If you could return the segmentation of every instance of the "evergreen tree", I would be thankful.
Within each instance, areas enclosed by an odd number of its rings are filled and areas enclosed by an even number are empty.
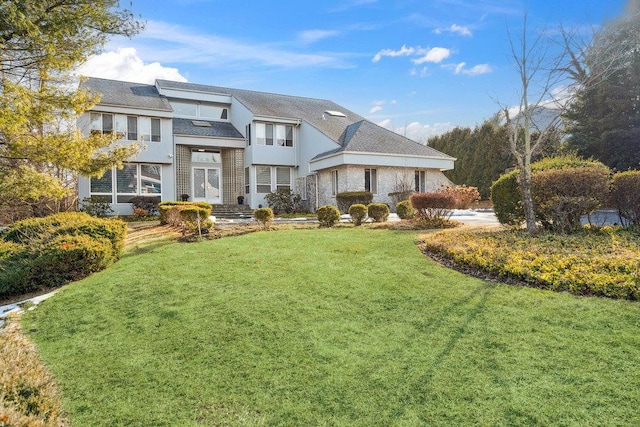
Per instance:
[[[569,123],[569,133],[568,146],[584,157],[592,157],[617,170],[640,169],[640,15],[635,13],[612,23],[597,35],[588,49],[584,66],[581,73],[575,76],[581,85],[565,117]]]
[[[119,135],[95,135],[85,138],[75,129],[75,118],[98,102],[97,96],[78,89],[71,76],[71,71],[91,55],[99,51],[110,35],[132,36],[142,28],[129,11],[120,9],[117,0],[0,0],[0,204],[14,208],[22,204],[47,205],[48,211],[56,211],[56,201],[69,193],[76,174],[99,176],[108,168],[120,164],[128,157],[135,153],[136,147],[119,147],[114,144]]]

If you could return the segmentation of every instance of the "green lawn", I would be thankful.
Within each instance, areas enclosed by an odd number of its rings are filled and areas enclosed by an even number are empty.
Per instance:
[[[111,268],[74,284],[23,317],[24,327],[59,382],[71,420],[76,426],[123,425],[284,425],[307,426],[332,425],[640,425],[640,304],[631,302],[582,297],[484,282],[438,266],[419,252],[416,233],[360,228],[341,228],[262,232],[193,244],[159,242],[132,249]]]

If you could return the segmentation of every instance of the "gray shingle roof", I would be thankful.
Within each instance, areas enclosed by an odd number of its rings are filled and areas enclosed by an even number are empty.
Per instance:
[[[89,78],[81,83],[80,87],[88,89],[92,92],[102,94],[99,104],[115,106],[121,106],[166,111],[172,111],[171,107],[167,99],[159,94],[155,86],[151,85],[96,78]]]
[[[256,116],[284,118],[304,120],[319,130],[333,140],[337,142],[348,125],[365,119],[363,117],[329,100],[293,96],[229,88],[163,80],[158,80],[157,83],[160,88],[194,91],[205,93],[231,95]],[[335,117],[325,113],[325,111],[336,111],[344,113],[346,117]]]
[[[244,139],[243,135],[229,122],[223,122],[200,120],[196,120],[196,122],[210,123],[210,127],[197,126],[193,124],[194,119],[174,118],[173,121],[173,133],[177,135],[202,136],[220,138],[237,138]]]

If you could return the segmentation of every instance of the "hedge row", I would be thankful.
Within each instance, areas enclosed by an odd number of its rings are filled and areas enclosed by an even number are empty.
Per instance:
[[[179,212],[186,209],[189,212],[196,212],[192,210],[200,211],[205,218],[209,218],[212,210],[212,205],[206,202],[192,202],[170,201],[159,203],[158,207],[160,219],[160,223],[164,225],[180,226],[183,220]]]
[[[8,231],[0,237],[0,260],[2,264],[0,271],[0,297],[16,295],[59,286],[68,282],[78,280],[94,272],[102,270],[119,258],[123,249],[126,232],[126,224],[120,220],[95,218],[83,213],[62,213],[43,218],[32,218],[13,224]]]

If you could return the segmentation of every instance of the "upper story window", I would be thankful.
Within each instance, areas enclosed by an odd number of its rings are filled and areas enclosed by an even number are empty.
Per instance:
[[[273,146],[275,141],[275,146],[288,147],[293,147],[293,125],[287,125],[267,123],[256,123],[256,129],[255,127],[257,145],[264,145]]]
[[[224,121],[228,121],[228,108],[224,106],[212,104],[182,102],[176,101],[171,101],[170,104],[176,116],[199,118],[210,120]]]
[[[115,131],[119,137],[131,141],[136,141],[141,140],[145,142],[161,142],[161,120],[158,118],[117,115],[109,113],[92,113],[90,115],[90,128],[92,133],[112,134]]]
[[[105,113],[95,113],[91,112],[90,115],[90,124],[91,132],[94,133],[96,132],[106,134],[111,134],[114,130],[114,115]]]

